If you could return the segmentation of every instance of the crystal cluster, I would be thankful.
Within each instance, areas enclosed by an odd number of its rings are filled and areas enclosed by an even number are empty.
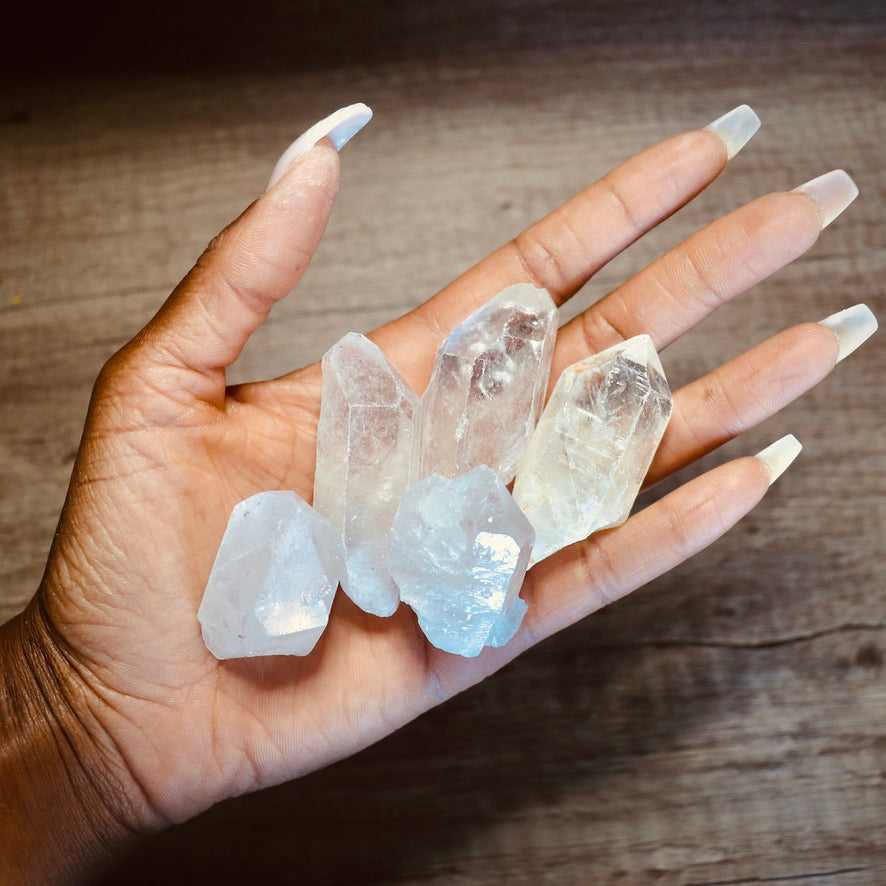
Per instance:
[[[392,527],[387,565],[400,588],[401,598],[415,610],[421,628],[432,644],[443,650],[465,656],[475,656],[487,645],[504,645],[515,633],[527,608],[519,593],[528,564],[535,532],[495,473],[483,464],[452,480],[433,474],[404,495]]]
[[[278,654],[304,655],[311,651],[325,628],[333,598],[344,571],[344,553],[339,532],[292,491],[272,491],[257,494],[236,505],[226,528],[198,613],[206,646],[218,659]]]
[[[591,533],[623,522],[628,515],[665,429],[672,410],[672,397],[658,356],[649,335],[640,335],[567,368],[559,379],[519,467],[514,487],[514,497],[537,533],[532,558],[534,563]]]
[[[491,467],[505,484],[510,482],[544,403],[557,329],[558,311],[546,290],[520,283],[504,290],[452,330],[438,350],[432,377],[420,404],[420,444],[416,481],[435,473],[448,478],[456,477],[482,464]]]
[[[313,509],[292,492],[263,492],[235,506],[198,613],[207,647],[219,658],[249,655],[308,654],[323,631],[338,583],[356,604],[373,615],[391,616],[401,601],[411,606],[425,635],[438,649],[474,657],[486,647],[505,645],[518,630],[528,606],[518,595],[528,566],[571,543],[626,519],[672,411],[671,396],[650,338],[642,335],[566,369],[542,414],[557,327],[557,310],[546,291],[521,284],[509,287],[452,330],[438,350],[430,384],[420,401],[377,346],[359,334],[348,334],[324,355]],[[505,487],[516,476],[513,498]]]
[[[408,488],[414,449],[415,426],[414,419],[420,402],[377,346],[358,333],[349,333],[324,355],[322,362],[323,379],[321,412],[319,417],[313,507],[342,532],[346,555],[346,573],[341,586],[351,599],[365,611],[380,616],[391,616],[400,604],[397,588],[385,565],[388,533],[401,498]]]

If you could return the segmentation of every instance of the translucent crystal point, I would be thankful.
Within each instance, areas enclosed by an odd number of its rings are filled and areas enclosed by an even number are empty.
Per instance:
[[[435,473],[451,479],[483,463],[492,468],[504,483],[510,482],[543,406],[556,336],[558,312],[547,291],[519,283],[504,290],[451,331],[438,350],[431,380],[422,398],[420,416],[420,453],[415,481]]]
[[[350,598],[365,611],[381,616],[390,616],[400,603],[397,588],[385,565],[388,533],[402,495],[408,487],[415,442],[415,417],[420,401],[379,348],[362,335],[349,333],[325,354],[322,361],[323,380],[321,413],[319,417],[313,507],[342,532],[346,555],[346,572],[341,585]]]
[[[256,494],[235,506],[225,532],[197,614],[208,650],[219,659],[280,654],[306,655],[313,648],[327,624],[330,607],[344,569],[344,553],[339,532],[292,491],[273,491]]]
[[[668,422],[672,408],[671,394],[658,356],[648,335],[641,335],[571,366],[561,375],[520,464],[514,487],[514,497],[537,533],[532,559],[534,563],[598,530],[622,523],[628,516]]]
[[[505,646],[517,632],[528,609],[527,603],[519,596],[515,596],[508,608],[504,609],[495,624],[486,642],[486,646],[497,647]]]
[[[414,609],[425,636],[438,648],[465,656],[476,656],[485,645],[504,645],[519,627],[527,606],[518,596],[529,560],[534,532],[503,484],[489,467],[481,466],[453,480],[433,474],[404,495],[392,526],[387,563],[400,589],[401,598]]]

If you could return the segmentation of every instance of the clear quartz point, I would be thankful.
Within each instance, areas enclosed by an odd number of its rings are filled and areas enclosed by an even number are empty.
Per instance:
[[[342,582],[343,589],[360,608],[379,616],[391,616],[400,604],[397,588],[386,567],[387,535],[401,498],[409,484],[415,441],[415,418],[420,402],[380,349],[361,334],[348,333],[324,355],[322,362],[322,399],[318,430],[313,508],[341,531],[346,553],[346,572]]]
[[[253,496],[234,506],[197,614],[208,650],[219,659],[282,654],[303,655],[310,653],[326,626],[331,604],[345,566],[340,533],[293,491],[268,491]]]
[[[482,464],[491,467],[505,484],[510,482],[543,406],[557,330],[558,311],[546,290],[518,283],[505,289],[456,327],[438,349],[432,377],[422,400],[419,420],[420,450],[414,482],[436,473],[452,479]]]
[[[433,474],[403,496],[392,527],[387,561],[403,600],[415,610],[421,628],[433,646],[467,657],[477,656],[485,645],[503,646],[518,629],[527,606],[519,596],[535,533],[496,474],[484,464],[453,480]]]
[[[600,529],[614,526],[626,520],[669,420],[672,409],[672,397],[658,356],[649,335],[640,335],[567,368],[560,377],[519,466],[514,487],[514,497],[537,533],[531,562],[538,561]]]

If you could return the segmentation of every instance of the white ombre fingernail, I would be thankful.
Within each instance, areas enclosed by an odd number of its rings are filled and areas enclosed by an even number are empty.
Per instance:
[[[323,138],[328,136],[338,151],[368,123],[372,116],[371,108],[362,103],[357,103],[340,109],[312,126],[289,146],[277,162],[271,175],[267,187],[269,188],[282,178],[286,171],[296,159],[313,148]]]
[[[757,131],[761,124],[759,117],[748,105],[744,104],[737,107],[705,126],[704,130],[716,134],[725,145],[727,152],[727,159],[732,159],[744,146]]]
[[[858,304],[836,313],[819,322],[833,333],[839,345],[837,364],[852,353],[878,329],[878,321],[869,307],[864,304]]]
[[[794,435],[788,434],[757,453],[756,458],[763,462],[769,474],[769,485],[773,484],[796,458],[803,447]]]
[[[803,193],[810,197],[818,204],[822,219],[821,224],[822,230],[833,221],[849,206],[858,195],[858,188],[850,176],[843,170],[838,169],[824,174],[794,189],[794,192]]]

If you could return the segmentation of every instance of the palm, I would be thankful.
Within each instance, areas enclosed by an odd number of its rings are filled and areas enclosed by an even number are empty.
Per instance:
[[[634,516],[623,527],[563,551],[531,571],[522,594],[531,607],[523,628],[509,646],[468,661],[430,648],[405,606],[388,620],[365,615],[339,593],[326,631],[311,655],[216,662],[203,645],[195,612],[233,504],[262,489],[290,488],[310,498],[320,389],[320,367],[312,366],[275,381],[225,390],[224,371],[275,301],[293,287],[322,232],[335,184],[337,155],[328,146],[313,152],[216,242],[139,339],[122,351],[100,381],[41,598],[47,619],[92,698],[97,716],[160,820],[180,820],[224,796],[293,777],[364,746],[492,671],[526,646],[690,556],[753,506],[766,488],[766,473],[747,459],[725,466],[709,483],[703,477]],[[372,335],[415,389],[423,389],[441,335],[499,289],[524,278],[547,287],[561,303],[623,247],[702,188],[724,167],[725,153],[716,135],[690,132],[640,155],[487,259],[419,309]],[[702,231],[561,330],[553,372],[615,341],[645,330],[663,347],[713,309],[711,292],[726,300],[812,245],[821,221],[813,202],[797,194],[767,197]],[[823,376],[833,365],[837,345],[821,326],[792,329],[677,394],[674,419],[651,471],[650,481],[675,470],[776,409]],[[698,274],[699,255],[721,256],[709,277]],[[581,240],[583,226],[606,234]],[[648,302],[649,291],[662,294],[657,309]],[[733,390],[733,397],[715,398],[716,390]]]
[[[202,808],[212,798],[253,789],[317,767],[381,735],[433,704],[424,691],[428,648],[414,621],[404,612],[382,622],[361,612],[340,594],[330,626],[313,656],[218,662],[205,648],[194,615],[232,505],[259,489],[290,488],[310,497],[314,428],[319,408],[319,367],[313,365],[292,379],[231,392],[224,411],[196,402],[186,424],[181,425],[181,403],[151,393],[144,402],[136,423],[111,443],[101,442],[103,417],[118,401],[137,402],[145,393],[125,386],[113,391],[90,425],[71,502],[97,495],[102,507],[74,506],[61,535],[88,539],[86,551],[60,551],[56,562],[89,561],[105,577],[101,585],[90,585],[87,597],[70,598],[59,581],[60,594],[50,595],[52,621],[63,626],[79,667],[94,677],[96,692],[108,702],[103,721],[119,745],[131,748],[135,777],[150,797],[187,796],[182,807],[155,805],[163,818],[177,820]],[[164,733],[177,744],[176,766],[156,767],[156,742]],[[126,513],[145,502],[139,521],[152,531],[134,539]],[[127,476],[101,481],[121,462],[136,465]],[[122,572],[107,550],[127,549],[127,570]],[[285,384],[288,398],[304,400],[297,408],[280,402],[274,391]],[[151,707],[150,736],[144,729],[146,704]],[[96,622],[103,624],[101,642],[96,644]]]

